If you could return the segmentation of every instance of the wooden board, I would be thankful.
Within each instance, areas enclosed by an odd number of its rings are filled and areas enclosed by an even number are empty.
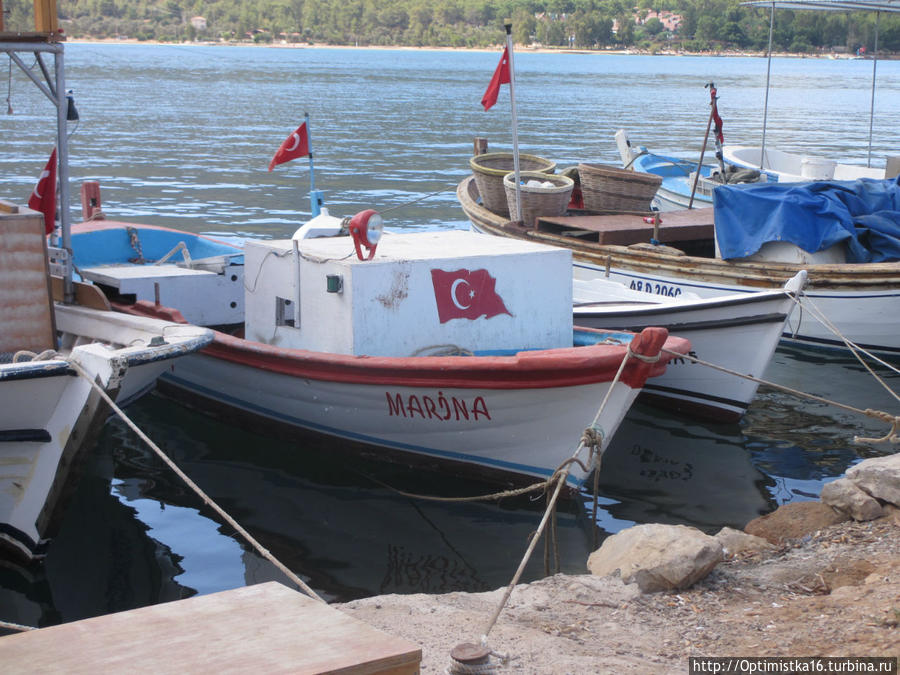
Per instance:
[[[653,237],[654,227],[648,214],[612,214],[608,215],[584,215],[538,218],[537,230],[572,236],[582,241],[588,241],[608,245],[629,245],[648,242]],[[655,214],[659,220],[658,241],[667,244],[673,244],[678,242],[711,239],[714,235],[713,208],[707,207],[700,209],[684,210]]]
[[[345,614],[275,582],[262,584],[80,621],[0,638],[0,660],[4,674],[61,672],[70,673],[281,673],[316,674],[320,673],[410,675],[420,672],[421,649],[413,644],[380,631]]]
[[[55,346],[55,332],[47,271],[47,263],[43,219],[40,213],[26,209],[11,208],[11,204],[5,203],[4,209],[0,213],[0,352],[14,352],[20,350],[39,352]]]
[[[111,308],[109,301],[100,289],[93,285],[81,282],[73,282],[73,287],[75,295],[75,304],[94,309],[105,310],[110,310]],[[64,281],[61,277],[55,276],[51,276],[51,284],[54,300],[61,302],[64,300]]]

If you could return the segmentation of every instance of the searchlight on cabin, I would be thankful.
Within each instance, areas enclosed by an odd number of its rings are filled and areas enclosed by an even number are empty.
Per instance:
[[[383,217],[371,208],[358,213],[351,218],[348,229],[353,240],[357,256],[361,260],[371,260],[374,256],[377,245],[382,235],[384,224]],[[364,258],[361,249],[361,245],[367,249],[369,255]]]

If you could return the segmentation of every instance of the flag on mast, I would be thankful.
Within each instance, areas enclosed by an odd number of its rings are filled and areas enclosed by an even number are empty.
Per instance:
[[[268,171],[272,171],[275,166],[310,154],[309,147],[309,142],[306,122],[304,122],[291,134],[289,135],[277,150],[269,164]]]
[[[28,201],[28,208],[42,212],[44,216],[45,234],[50,235],[53,231],[55,226],[56,206],[57,155],[55,146],[49,159]]]
[[[509,56],[508,47],[505,47],[500,60],[492,78],[482,98],[481,102],[485,111],[489,110],[497,102],[500,86],[511,82],[509,62]]]

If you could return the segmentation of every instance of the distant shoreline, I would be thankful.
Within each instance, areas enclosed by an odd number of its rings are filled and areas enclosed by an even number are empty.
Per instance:
[[[70,44],[120,44],[125,45],[194,46],[218,46],[289,49],[341,49],[374,50],[430,51],[451,52],[483,52],[492,53],[502,50],[502,45],[486,48],[468,48],[423,46],[339,45],[319,43],[288,43],[284,42],[258,43],[243,41],[222,41],[168,42],[152,40],[97,38],[74,38],[66,40]],[[630,49],[610,49],[594,50],[559,48],[531,47],[516,45],[517,53],[605,55],[679,56],[688,57],[766,57],[766,52],[741,51],[701,52],[665,51],[653,52]],[[859,57],[847,54],[829,53],[825,54],[807,53],[773,52],[772,56],[786,58],[807,58],[833,60],[871,60],[871,57]],[[900,59],[900,54],[880,54],[877,60],[889,60]]]

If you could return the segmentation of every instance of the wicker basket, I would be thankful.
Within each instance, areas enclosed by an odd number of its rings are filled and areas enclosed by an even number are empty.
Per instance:
[[[575,182],[567,176],[547,174],[540,172],[529,171],[520,173],[520,179],[524,184],[520,185],[521,201],[521,220],[526,227],[534,227],[538,217],[547,216],[559,216],[565,214]],[[514,171],[504,175],[503,182],[510,213],[515,213],[516,194],[515,177]],[[554,186],[530,186],[526,184],[534,180],[544,183],[550,182]]]
[[[578,167],[585,209],[592,211],[649,211],[651,202],[662,181],[661,176],[598,164],[581,163]]]
[[[509,216],[509,212],[502,178],[509,172],[514,170],[513,153],[487,153],[471,157],[470,164],[483,204],[488,210],[499,215]],[[520,171],[535,171],[552,174],[556,167],[556,163],[550,160],[538,156],[520,153],[519,158]]]

